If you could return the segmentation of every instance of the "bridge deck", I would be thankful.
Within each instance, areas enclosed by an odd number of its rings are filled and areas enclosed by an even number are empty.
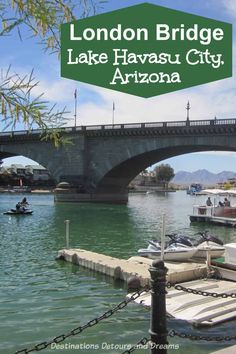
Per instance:
[[[71,134],[78,133],[76,134],[94,135],[92,134],[100,135],[104,135],[110,134],[115,135],[128,134],[129,132],[133,132],[136,134],[143,132],[143,133],[148,132],[149,134],[151,130],[161,133],[163,132],[167,132],[171,129],[175,129],[175,130],[180,132],[185,131],[186,127],[190,131],[193,129],[200,128],[206,131],[210,129],[215,128],[220,131],[224,132],[224,128],[231,128],[234,130],[236,127],[236,118],[219,119],[213,118],[215,119],[209,119],[176,121],[154,122],[145,122],[118,124],[94,125],[85,126],[67,127],[60,127],[59,130],[62,134]],[[9,140],[22,140],[22,138],[31,139],[37,139],[45,134],[45,131],[38,129],[30,129],[32,130],[12,131],[4,131],[0,132],[0,139],[4,141]]]

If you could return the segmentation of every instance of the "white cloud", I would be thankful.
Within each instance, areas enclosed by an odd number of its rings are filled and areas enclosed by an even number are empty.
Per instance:
[[[35,96],[44,92],[43,99],[65,105],[71,113],[71,123],[67,125],[74,125],[74,93],[75,87],[78,87],[78,107],[77,111],[78,117],[78,125],[105,124],[112,124],[112,108],[113,102],[115,103],[114,122],[119,123],[149,122],[164,121],[186,120],[186,104],[190,100],[190,119],[195,120],[204,119],[223,118],[232,118],[236,116],[235,111],[236,91],[234,88],[234,80],[230,78],[216,82],[185,90],[175,92],[147,99],[94,86],[78,83],[71,80],[61,79],[48,81],[42,80],[39,85],[34,91]],[[94,96],[91,100],[89,96]],[[89,92],[88,96],[85,92]]]
[[[79,114],[83,125],[90,124],[107,124],[112,122],[112,102],[115,101],[115,123],[148,122],[186,120],[186,104],[189,99],[191,107],[190,114],[190,119],[196,120],[203,119],[212,119],[216,116],[219,118],[234,117],[236,96],[234,91],[227,92],[225,89],[230,83],[231,78],[227,80],[221,81],[221,85],[214,87],[214,84],[209,84],[202,88],[194,88],[147,99],[95,87],[94,90],[102,97],[102,106],[98,103],[97,105],[88,103],[82,105],[78,105]]]
[[[227,151],[205,151],[203,152],[197,152],[196,154],[212,155],[223,156],[228,156],[236,158],[236,152],[230,151],[231,152]]]
[[[220,3],[222,3],[222,5],[231,16],[236,17],[236,5],[235,0],[224,0]]]
[[[48,80],[42,79],[44,80],[40,80],[38,85],[34,88],[33,92],[35,96],[39,95],[43,93],[43,98],[44,100],[62,103],[68,102],[69,100],[73,100],[75,87],[77,85],[70,80],[59,79],[57,80]]]

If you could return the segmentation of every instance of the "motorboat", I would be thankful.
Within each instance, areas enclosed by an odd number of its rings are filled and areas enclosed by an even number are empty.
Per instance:
[[[214,197],[214,203],[206,203],[206,205],[200,204],[193,205],[193,212],[189,216],[191,222],[208,222],[230,226],[236,227],[236,205],[232,205],[226,196],[231,196],[236,195],[236,190],[228,190],[226,191],[218,189],[208,189],[201,192],[207,194]],[[224,196],[224,201],[219,200],[219,203],[216,203],[216,197],[221,197]],[[210,200],[210,197],[207,198]]]
[[[222,241],[216,236],[211,234],[206,230],[207,231],[195,233],[195,239],[192,239],[187,236],[175,233],[165,235],[170,238],[169,245],[182,245],[180,246],[186,245],[186,247],[196,247],[198,251],[194,254],[194,258],[204,258],[204,260],[207,256],[207,252],[211,252],[210,253],[211,258],[218,258],[223,256],[225,251],[225,248]],[[201,236],[199,237],[196,240],[196,236]]]
[[[220,206],[222,205],[214,206],[198,205],[194,205],[193,208],[193,212],[190,216],[190,221],[205,221],[210,217],[217,217],[232,218],[236,218],[236,206]]]
[[[187,194],[191,195],[195,195],[200,192],[202,191],[202,185],[198,183],[195,183],[191,184],[188,188],[186,192],[187,192]]]
[[[179,245],[172,244],[167,246],[164,250],[164,260],[167,261],[186,261],[193,257],[196,252],[197,252],[197,248],[193,247],[189,247],[183,244],[184,245],[178,244]],[[158,241],[150,240],[148,241],[149,245],[146,249],[139,249],[138,251],[138,255],[144,257],[155,259],[161,258],[161,247]]]
[[[23,209],[19,210],[15,209],[10,209],[12,210],[9,210],[3,213],[5,215],[31,215],[33,212],[33,210],[29,209]]]

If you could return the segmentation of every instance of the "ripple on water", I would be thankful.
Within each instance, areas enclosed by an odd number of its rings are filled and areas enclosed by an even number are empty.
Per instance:
[[[35,212],[32,216],[21,218],[9,217],[1,213],[16,204],[20,196],[0,195],[0,247],[1,251],[0,264],[0,353],[11,354],[17,350],[66,332],[102,314],[124,299],[126,292],[121,283],[115,282],[109,278],[70,264],[55,260],[56,252],[65,246],[65,227],[64,220],[70,219],[70,245],[118,257],[126,258],[136,254],[138,248],[145,247],[147,239],[160,238],[162,225],[162,212],[166,213],[166,227],[168,232],[181,228],[187,228],[193,233],[204,228],[200,226],[190,226],[187,215],[191,212],[193,199],[182,192],[169,195],[150,194],[143,196],[131,196],[127,206],[84,204],[54,204],[52,196],[31,195],[27,196]],[[149,311],[135,304],[131,304],[110,318],[84,332],[79,336],[69,338],[66,343],[91,343],[100,345],[99,353],[115,353],[109,349],[101,349],[101,343],[134,344],[142,337],[147,335],[149,326]],[[208,353],[222,345],[211,343],[190,343],[185,340],[174,338],[169,342],[180,343],[178,354],[191,352],[191,354]],[[234,229],[212,227],[212,230],[217,233],[227,242],[235,240]],[[218,334],[236,332],[235,321],[210,330],[210,333]],[[190,326],[177,320],[169,322],[171,328],[190,330]],[[88,354],[94,353],[94,350],[84,349],[79,352]],[[66,354],[73,354],[74,350],[67,350]],[[148,352],[145,350],[139,350],[140,354]],[[48,349],[45,353],[56,352]]]

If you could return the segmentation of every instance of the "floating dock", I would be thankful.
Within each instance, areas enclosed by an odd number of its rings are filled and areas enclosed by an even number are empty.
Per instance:
[[[236,227],[236,218],[224,217],[215,216],[201,215],[190,215],[190,221],[193,222],[204,222],[211,223],[224,226]]]
[[[150,284],[150,277],[149,268],[153,260],[142,257],[132,257],[128,260],[120,259],[105,255],[81,249],[64,249],[59,251],[58,254],[57,259],[61,259],[73,263],[109,276],[115,279],[122,280],[127,283],[133,277],[137,279],[141,287],[143,287]],[[176,262],[165,262],[165,264],[168,269],[168,281],[175,283],[178,282],[183,282],[204,277],[207,271],[205,263],[185,262],[178,263]]]
[[[203,326],[212,326],[236,318],[236,303],[235,298],[229,297],[224,298],[222,297],[204,296],[200,294],[188,292],[181,290],[177,290],[168,290],[168,294],[166,296],[166,309],[169,316],[178,319],[187,321],[193,325],[198,327]],[[186,288],[190,288],[197,292],[199,290],[203,292],[219,294],[223,293],[230,294],[236,292],[236,283],[224,280],[208,279],[203,279],[181,284]],[[151,307],[151,294],[144,292],[141,296],[136,299],[135,302],[146,307]]]
[[[236,352],[236,345],[232,345],[234,346],[227,347],[213,352],[210,354],[235,354]]]
[[[219,323],[236,318],[236,305],[235,298],[230,297],[224,298],[220,297],[204,296],[200,294],[185,292],[183,290],[169,289],[166,298],[166,307],[169,315],[176,318],[187,321],[196,326],[212,326]],[[115,279],[122,280],[127,283],[130,283],[130,277],[137,280],[138,287],[143,287],[150,284],[150,277],[149,268],[153,260],[141,257],[132,257],[128,260],[120,259],[89,251],[75,248],[76,249],[63,249],[58,252],[58,258],[100,273],[105,274]],[[208,279],[198,279],[207,275],[207,268],[205,264],[190,262],[179,263],[171,262],[165,262],[165,265],[168,269],[167,280],[173,283],[184,283],[183,286],[195,290],[200,290],[204,292],[219,293],[226,293],[230,294],[236,292],[236,282],[222,280]],[[136,299],[136,302],[149,307],[151,298],[149,293],[144,292],[140,297]],[[235,353],[235,346],[224,349],[214,354],[226,354]]]

